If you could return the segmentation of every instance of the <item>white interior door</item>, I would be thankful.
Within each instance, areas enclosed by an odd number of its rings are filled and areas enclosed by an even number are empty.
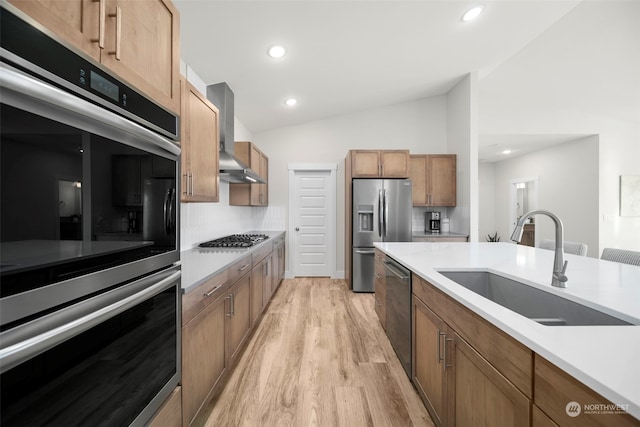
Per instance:
[[[290,168],[290,207],[289,226],[291,242],[292,272],[294,276],[314,277],[325,276],[334,277],[335,270],[335,166],[331,169],[324,169],[299,166],[298,170]]]

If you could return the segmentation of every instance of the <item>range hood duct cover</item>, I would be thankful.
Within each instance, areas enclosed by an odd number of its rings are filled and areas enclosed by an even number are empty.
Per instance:
[[[267,183],[245,164],[237,159],[234,155],[234,95],[229,86],[224,82],[207,86],[207,98],[219,109],[220,151],[219,172],[220,180],[232,183]]]

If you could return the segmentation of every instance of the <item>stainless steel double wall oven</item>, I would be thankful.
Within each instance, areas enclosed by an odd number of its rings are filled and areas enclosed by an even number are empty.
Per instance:
[[[179,174],[178,117],[137,92],[86,57],[70,48],[3,0],[0,11],[1,51],[0,74],[0,163],[0,317],[1,425],[92,425],[145,425],[180,380],[180,282],[178,220],[179,199],[176,195]]]

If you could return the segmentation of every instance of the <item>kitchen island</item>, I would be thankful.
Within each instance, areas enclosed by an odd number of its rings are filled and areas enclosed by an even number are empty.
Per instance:
[[[415,243],[376,243],[377,248],[400,263],[441,292],[540,356],[636,418],[640,420],[640,370],[637,365],[640,355],[640,305],[640,268],[633,266],[566,254],[568,283],[564,290],[550,286],[554,255],[553,251],[506,243]],[[463,271],[478,270],[496,273],[616,317],[632,324],[627,326],[545,326],[501,306],[443,276],[437,271]],[[597,404],[601,402],[581,402]]]

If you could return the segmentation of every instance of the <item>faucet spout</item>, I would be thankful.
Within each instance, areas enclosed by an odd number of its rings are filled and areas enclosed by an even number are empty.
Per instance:
[[[533,210],[523,215],[518,222],[511,236],[511,241],[520,242],[522,238],[523,230],[524,225],[527,219],[534,215],[542,214],[547,216],[552,219],[555,225],[555,251],[552,281],[552,286],[563,288],[565,288],[568,279],[565,273],[568,262],[564,260],[564,249],[563,251],[564,241],[563,224],[559,217],[549,211],[543,210]]]

